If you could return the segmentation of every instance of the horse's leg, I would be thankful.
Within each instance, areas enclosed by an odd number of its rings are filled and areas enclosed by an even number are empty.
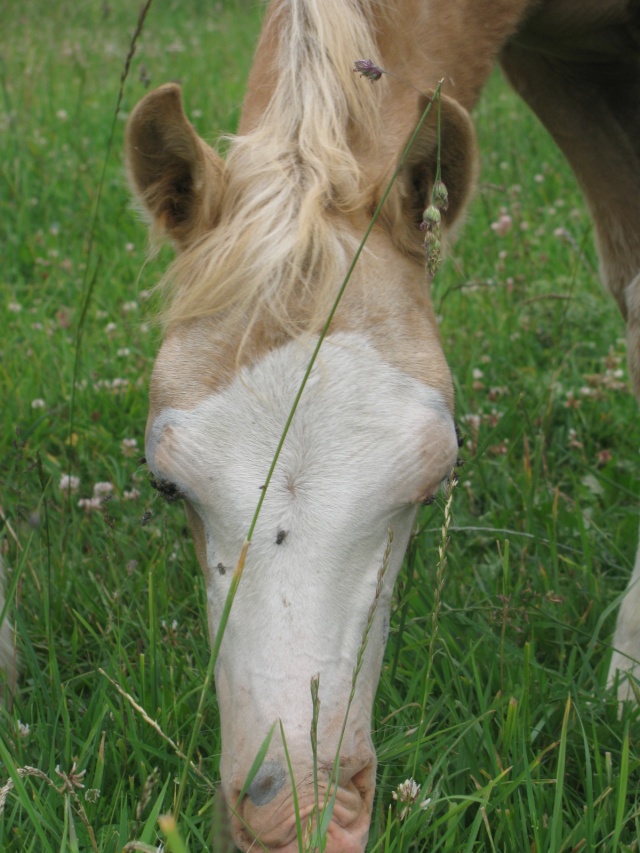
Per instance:
[[[635,679],[640,679],[640,550],[639,548],[633,573],[620,608],[613,642],[614,650],[609,670],[608,684],[612,685],[616,678],[616,673],[621,674],[618,689],[618,697],[621,702],[634,697],[628,679],[621,677],[626,673],[633,675]]]
[[[7,695],[11,695],[15,686],[15,657],[12,639],[12,632],[10,624],[6,617],[0,625],[0,704],[4,701]],[[4,588],[4,571],[1,557],[0,560],[0,615],[2,614],[5,605]]]
[[[603,281],[614,296],[627,323],[628,360],[631,383],[636,396],[640,399],[640,60],[635,57],[597,63],[570,62],[542,55],[517,45],[509,45],[502,54],[501,62],[509,81],[536,113],[550,132],[569,161],[582,187],[593,218]],[[616,672],[640,675],[640,551],[620,610],[614,640],[614,651],[609,674],[609,684],[615,680]],[[622,701],[630,696],[629,680],[620,678],[619,697]]]

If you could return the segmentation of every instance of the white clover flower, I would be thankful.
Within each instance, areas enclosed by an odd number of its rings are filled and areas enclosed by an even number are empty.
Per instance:
[[[101,497],[93,497],[91,498],[80,498],[78,502],[78,506],[88,512],[101,509]]]
[[[60,480],[59,487],[61,491],[68,491],[75,492],[78,490],[80,483],[79,477],[73,475],[63,474]]]
[[[402,822],[407,818],[411,811],[412,806],[417,802],[419,795],[421,786],[414,779],[410,778],[399,784],[397,790],[392,792],[393,799],[400,803],[406,804],[400,813],[399,818]]]
[[[35,399],[31,402],[31,407],[34,409],[38,409],[45,408],[46,404],[44,399],[39,398]]]
[[[420,791],[420,786],[414,779],[410,778],[399,784],[397,790],[392,793],[392,797],[397,801],[411,803],[415,802]]]
[[[93,493],[94,497],[102,497],[106,496],[111,495],[114,490],[114,485],[110,482],[98,482],[94,484]]]
[[[491,229],[499,236],[505,236],[511,230],[513,222],[512,217],[504,212],[499,217],[497,221],[491,223]]]
[[[477,433],[479,431],[481,424],[481,419],[480,415],[471,413],[462,416],[460,420],[467,424],[471,430]]]
[[[56,774],[63,779],[63,791],[72,791],[75,789],[84,789],[85,786],[83,782],[86,773],[86,769],[82,771],[78,771],[76,762],[74,761],[71,769],[68,774],[61,770],[58,764],[55,769]]]
[[[137,438],[124,438],[121,443],[121,450],[125,456],[130,456],[134,455],[137,451]]]

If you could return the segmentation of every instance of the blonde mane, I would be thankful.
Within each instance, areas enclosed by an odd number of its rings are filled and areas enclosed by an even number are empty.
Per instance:
[[[354,59],[376,55],[372,8],[379,0],[280,0],[276,6],[278,49],[272,60],[276,81],[273,95],[258,125],[249,134],[229,137],[225,185],[222,196],[219,222],[213,230],[177,257],[161,284],[170,285],[172,295],[165,319],[169,326],[202,317],[224,316],[225,327],[235,319],[246,331],[258,317],[291,333],[313,326],[338,289],[354,249],[334,224],[336,213],[350,214],[362,206],[364,197],[363,176],[352,149],[376,139],[380,89],[356,77],[352,70]]]

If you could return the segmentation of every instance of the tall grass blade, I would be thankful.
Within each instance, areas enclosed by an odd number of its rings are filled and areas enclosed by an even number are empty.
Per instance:
[[[188,848],[182,839],[175,818],[171,815],[165,815],[158,818],[158,823],[162,832],[166,839],[165,849],[166,853],[188,853]]]
[[[560,851],[562,844],[562,829],[563,797],[565,778],[568,725],[569,717],[572,705],[569,694],[565,707],[560,738],[556,776],[555,798],[550,830],[550,841],[549,852]]]
[[[156,825],[158,821],[164,800],[171,780],[168,777],[164,785],[153,806],[148,816],[138,842],[149,843],[155,838]]]
[[[296,827],[296,835],[299,849],[299,853],[303,853],[303,835],[296,784],[289,752],[288,749],[283,725],[281,719],[279,723],[284,752],[290,779],[291,785]]]
[[[273,734],[275,729],[276,723],[274,722],[271,727],[258,750],[250,768],[242,788],[238,797],[238,804],[242,802],[248,791],[255,777],[263,763],[269,748]]]
[[[310,730],[310,737],[312,754],[315,809],[316,827],[320,820],[319,790],[318,767],[318,740],[317,733],[320,707],[319,690],[320,677],[319,674],[311,679],[312,720]],[[314,841],[313,850],[317,849],[318,844]],[[317,839],[318,832],[315,833]]]
[[[79,853],[78,840],[74,820],[71,802],[71,798],[68,794],[65,798],[65,819],[68,825],[69,847],[71,853]]]
[[[591,850],[595,848],[594,815],[594,797],[593,772],[591,756],[591,750],[597,746],[597,741],[594,745],[589,743],[582,719],[577,706],[574,709],[581,729],[583,742],[585,763],[584,776],[585,791],[586,795],[585,812],[585,835],[586,849]]]
[[[629,722],[627,721],[625,729],[622,747],[619,778],[618,779],[616,808],[616,812],[612,850],[618,850],[621,835],[625,822],[624,817],[627,806],[627,800],[626,800],[629,777]]]

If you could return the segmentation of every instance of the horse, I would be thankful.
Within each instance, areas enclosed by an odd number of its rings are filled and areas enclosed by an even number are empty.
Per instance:
[[[319,675],[321,710],[317,722],[317,783],[320,799],[336,796],[326,838],[326,853],[361,853],[367,844],[377,763],[371,736],[371,712],[384,650],[392,592],[418,508],[449,480],[457,458],[453,387],[430,297],[421,226],[438,177],[449,195],[440,213],[443,247],[460,227],[477,176],[477,150],[471,112],[496,63],[549,131],[573,168],[592,214],[603,279],[627,324],[630,378],[637,397],[640,390],[640,1],[631,0],[271,0],[255,55],[237,134],[227,139],[225,160],[198,136],[184,114],[179,87],[170,83],[148,94],[131,113],[126,132],[126,162],[131,186],[156,238],[171,240],[177,255],[166,274],[166,332],[152,372],[145,458],[158,483],[183,499],[197,555],[205,577],[210,638],[216,637],[224,605],[270,462],[334,297],[392,176],[396,176],[324,339],[268,487],[227,623],[215,672],[223,742],[220,771],[235,843],[245,851],[257,842],[270,851],[298,850],[290,776],[294,777],[301,823],[313,819],[316,800],[309,732],[314,712],[309,683]],[[640,657],[640,555],[618,616],[609,680],[625,701]],[[385,74],[370,83],[353,73],[353,60],[370,58]],[[259,771],[246,787],[248,772],[269,731],[273,733]],[[434,109],[418,124],[441,80],[439,123]],[[329,773],[339,746],[339,766],[333,787]],[[351,696],[355,661],[360,673]]]

